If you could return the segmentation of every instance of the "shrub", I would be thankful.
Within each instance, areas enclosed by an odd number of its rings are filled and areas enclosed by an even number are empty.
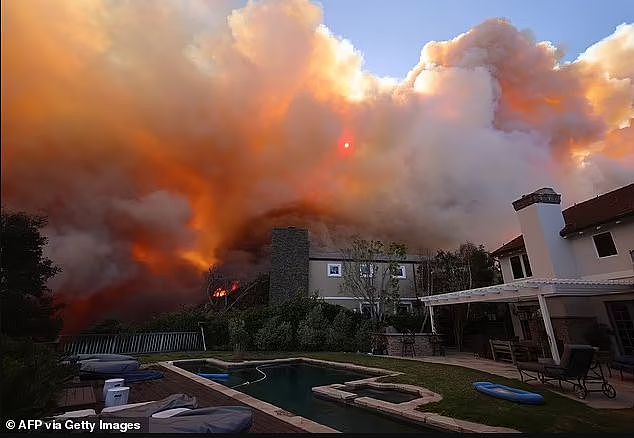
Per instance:
[[[293,343],[293,328],[290,322],[281,321],[279,315],[268,320],[260,330],[259,329],[255,336],[254,343],[259,350],[272,351],[270,350],[282,351],[286,351],[290,349]]]
[[[363,352],[370,352],[372,348],[372,336],[373,326],[370,320],[363,320],[357,327],[355,335],[355,343],[358,351]]]
[[[205,339],[208,349],[228,349],[230,346],[230,340],[228,318],[221,316],[217,316],[207,320],[205,326]]]
[[[412,313],[405,313],[401,314],[394,314],[387,316],[386,323],[393,326],[397,331],[402,333],[407,332],[419,332],[422,328],[425,319],[423,315],[416,314]]]
[[[326,342],[328,331],[328,321],[324,316],[320,305],[316,305],[308,314],[305,319],[300,322],[297,332],[299,346],[304,350],[311,351],[316,351],[324,349]]]
[[[131,331],[130,327],[126,326],[125,324],[120,321],[116,319],[105,319],[96,324],[90,328],[82,332],[82,334],[113,334],[126,333]]]
[[[139,327],[139,331],[146,332],[193,331],[199,330],[198,323],[208,319],[202,309],[198,307],[184,307],[176,311],[162,314],[156,316]]]
[[[249,345],[250,337],[245,327],[245,320],[238,318],[233,318],[228,321],[229,339],[232,347],[235,352],[240,352],[245,351],[246,347]]]
[[[305,319],[310,312],[319,303],[315,299],[298,294],[281,305],[271,307],[272,313],[281,317],[282,320],[290,322],[297,329],[301,321]]]
[[[334,318],[328,332],[328,341],[327,339],[328,348],[332,351],[352,351],[356,350],[354,323],[351,313],[353,313],[341,308]]]
[[[0,341],[2,353],[1,386],[2,416],[6,418],[38,418],[50,414],[55,407],[63,385],[75,372],[74,368],[60,364],[60,358],[49,346],[34,343],[26,339],[13,339],[3,336]]]

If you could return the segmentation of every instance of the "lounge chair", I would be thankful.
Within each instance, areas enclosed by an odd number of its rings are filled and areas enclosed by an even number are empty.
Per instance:
[[[565,344],[564,351],[559,365],[552,363],[526,362],[517,362],[516,366],[520,374],[521,379],[524,383],[535,379],[545,383],[556,381],[563,390],[562,382],[570,383],[573,387],[573,390],[578,397],[582,399],[586,397],[589,392],[602,392],[609,398],[614,398],[616,392],[612,386],[604,379],[600,381],[592,381],[595,383],[601,383],[601,389],[597,390],[588,390],[587,383],[591,381],[588,378],[588,372],[592,365],[596,349],[589,345],[583,345]]]

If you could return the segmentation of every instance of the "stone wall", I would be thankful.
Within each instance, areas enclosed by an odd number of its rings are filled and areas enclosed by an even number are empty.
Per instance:
[[[435,335],[425,334],[415,334],[414,353],[415,356],[431,356],[433,353],[433,348],[430,342],[430,337]],[[386,334],[387,342],[387,354],[391,356],[402,356],[402,334],[398,333],[394,334]],[[406,351],[407,356],[411,355],[409,347]]]
[[[286,228],[276,228],[272,230],[271,267],[270,276],[269,303],[274,305],[282,303],[298,293],[307,295],[309,284],[309,241],[308,230],[292,227]]]

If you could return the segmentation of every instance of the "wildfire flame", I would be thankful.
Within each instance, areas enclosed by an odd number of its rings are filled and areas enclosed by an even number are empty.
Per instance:
[[[212,296],[214,298],[220,298],[228,296],[230,293],[234,293],[238,291],[240,286],[238,281],[233,281],[230,286],[228,290],[224,288],[220,287],[219,287],[213,291]]]

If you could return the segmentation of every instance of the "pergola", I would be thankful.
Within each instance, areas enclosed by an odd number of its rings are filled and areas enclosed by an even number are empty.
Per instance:
[[[634,280],[594,280],[572,279],[529,279],[515,282],[449,293],[419,297],[425,306],[429,308],[432,332],[437,333],[434,318],[434,307],[439,306],[465,303],[486,302],[505,302],[538,301],[548,339],[553,360],[559,365],[560,359],[548,307],[545,299],[551,297],[563,297],[567,296],[574,297],[593,296],[631,292],[634,285]]]

